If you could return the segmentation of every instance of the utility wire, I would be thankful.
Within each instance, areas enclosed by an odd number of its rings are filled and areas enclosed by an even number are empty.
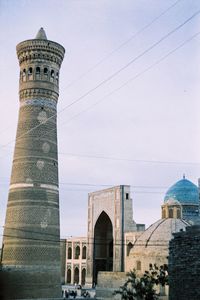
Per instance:
[[[16,228],[4,226],[0,226],[1,227],[5,228],[5,229],[17,231],[21,232],[39,234],[43,234],[57,237],[59,236],[54,234],[54,235],[47,233],[38,232],[25,229],[20,228]],[[103,238],[97,237],[99,238],[93,237],[86,237],[87,242],[89,240],[88,244],[92,244],[96,241],[100,242],[100,241],[104,242],[105,240],[105,238]],[[155,223],[151,225],[145,230],[143,231],[141,231],[141,235],[138,237],[133,237],[135,238],[134,243],[138,242],[147,229],[151,227],[155,224]],[[158,227],[164,222],[165,222],[166,219],[162,219],[160,223],[156,226],[151,234],[152,237],[152,234],[156,229]],[[69,243],[71,238],[72,240],[74,237],[70,236],[65,236],[64,240],[65,239],[69,239]],[[121,239],[116,239],[117,242],[123,243],[125,241]],[[145,240],[145,246],[147,241],[147,244],[151,239],[151,237]],[[183,218],[182,221],[185,225],[188,225],[188,221],[187,223]],[[134,231],[130,233],[137,233],[140,231]],[[171,231],[172,234],[175,231]],[[131,241],[128,241],[128,245],[130,242]],[[160,242],[160,240],[155,240],[158,241]],[[127,237],[130,238],[130,236]],[[78,239],[77,238],[77,237],[74,238]],[[23,238],[22,236],[21,238]],[[85,245],[85,242],[84,243]]]
[[[0,236],[10,238],[25,240],[38,241],[46,242],[57,243],[62,243],[62,241],[60,239],[56,240],[58,239],[53,240],[49,239],[42,239],[38,238],[24,237],[17,236],[5,234],[1,234]],[[108,245],[108,243],[102,242],[84,242],[84,244],[89,245]],[[148,248],[150,246],[166,246],[169,244],[167,243],[163,243],[163,245],[161,241],[157,241],[161,243],[160,244],[156,243],[155,239],[153,243],[148,244]],[[119,243],[113,243],[113,246],[126,246],[130,243],[117,242]],[[139,244],[138,242],[135,246],[145,246],[145,243],[140,242],[142,243]]]
[[[131,159],[127,158],[121,158],[109,156],[91,155],[74,154],[70,153],[64,153],[60,152],[59,154],[61,155],[65,155],[75,157],[79,157],[97,159],[109,160],[120,161],[124,161],[138,163],[144,163],[161,164],[171,164],[192,165],[199,165],[200,163],[200,162],[195,162],[171,161],[152,160]],[[200,32],[199,33],[200,35]]]
[[[51,236],[58,237],[58,235],[46,233],[44,232],[34,231],[21,228],[17,228],[5,226],[0,226],[1,227],[7,230],[11,230],[16,231],[28,233],[39,234],[49,235]],[[73,238],[72,236],[68,236],[66,237],[65,235],[65,239],[70,238],[68,239]],[[98,241],[103,241],[106,239],[100,238],[98,238]],[[90,236],[89,240],[93,240],[96,238],[91,238]],[[117,240],[118,242],[123,240],[120,239]]]
[[[163,61],[175,52],[184,46],[200,34],[200,32],[197,32],[189,38],[172,50],[145,69],[129,79],[129,80],[125,82],[120,86],[109,93],[105,95],[96,102],[90,106],[86,109],[83,110],[74,116],[66,122],[62,122],[61,126],[67,124],[73,120],[78,117],[83,113],[87,112],[88,111],[99,104],[112,95],[118,91],[123,88],[131,82],[142,76],[144,74]],[[182,164],[182,162],[156,161],[141,160],[137,160],[118,158],[113,158],[111,159],[118,160],[125,160],[137,162],[141,162],[148,163],[146,162],[153,163],[164,163],[169,164],[167,163],[174,164]],[[69,155],[74,156],[91,157],[105,159],[110,159],[110,157],[95,156],[83,155],[75,155],[70,153]],[[185,162],[185,164],[196,164],[196,163],[190,162]],[[61,155],[65,155],[64,153],[60,153]],[[53,129],[49,130],[52,131],[52,130]]]
[[[80,189],[76,188],[77,189],[73,188],[67,188],[63,187],[61,188],[60,186],[59,191],[62,192],[60,191],[71,192],[69,193],[74,192],[83,192],[89,194],[91,194],[95,192],[88,188],[83,189],[79,188]],[[165,191],[161,191],[157,190],[159,191],[152,190],[148,191],[149,190],[135,190],[131,192],[133,195],[138,194],[155,194],[153,195],[157,194],[162,195],[166,192]],[[3,185],[9,186],[9,184],[0,184],[0,186],[5,186]],[[100,190],[95,190],[98,191]]]
[[[165,35],[156,42],[154,43],[145,50],[135,57],[122,67],[108,77],[93,88],[68,105],[59,111],[59,113],[70,107],[84,98],[97,89],[101,86],[108,82],[115,77],[120,73],[127,68],[136,61],[142,57],[147,53],[149,52],[158,45],[165,40],[170,36],[177,31],[194,18],[200,13],[200,10],[197,10],[192,16],[187,19],[182,23]]]
[[[80,116],[81,114],[86,112],[92,108],[99,104],[103,101],[108,97],[112,95],[127,85],[131,82],[140,77],[147,72],[157,65],[163,61],[176,51],[181,48],[192,40],[200,34],[200,32],[198,32],[186,40],[178,46],[171,51],[169,52],[154,63],[139,73],[132,77],[127,81],[125,82],[120,86],[104,96],[95,103],[91,105],[91,106],[75,115],[70,119],[66,122],[62,123],[61,126],[67,123]]]
[[[106,187],[121,186],[119,185],[111,184],[107,185],[109,184],[96,184],[90,183],[92,184],[88,183],[74,183],[64,182],[59,183],[62,184],[66,185],[83,186],[92,186],[94,187],[99,186]],[[130,187],[135,188],[148,188],[155,189],[160,188],[165,189],[169,187],[164,186],[152,186],[136,185],[129,185]]]
[[[88,187],[82,191],[87,191],[91,187],[103,187],[107,189],[111,189],[114,187],[116,187],[123,186],[123,184],[112,183],[108,184],[96,183],[71,182],[59,182],[59,185],[63,185],[79,187],[79,186],[84,187]],[[128,186],[134,189],[151,189],[149,190],[156,189],[165,189],[165,190],[169,188],[169,186],[162,186],[158,185],[154,186],[148,185],[136,185],[126,184],[125,186]],[[40,181],[39,180],[35,180],[34,183],[40,183]],[[2,183],[4,184],[9,184],[9,181],[5,182]],[[134,193],[139,191],[132,190],[131,192]],[[74,191],[78,191],[81,189],[74,189]],[[94,193],[96,192],[90,192],[90,194]],[[1,183],[0,183],[1,186],[3,184]],[[144,191],[147,192],[149,191]]]
[[[34,231],[26,229],[21,228],[17,228],[5,226],[0,226],[1,227],[5,228],[3,229],[5,230],[9,230],[22,232],[29,233],[33,234],[46,235],[54,237],[58,237],[58,235],[56,234],[52,234],[44,232]]]
[[[59,182],[60,185],[78,186],[95,187],[99,187],[112,188],[118,186],[122,186],[122,184],[118,184],[112,183],[112,184],[90,183],[68,182]],[[137,185],[133,185],[127,184],[124,186],[129,186],[133,188],[137,188],[154,189],[166,189],[169,187],[165,186],[153,186]],[[37,180],[34,180],[35,183],[39,183],[41,181]],[[9,183],[9,179],[7,182],[3,182],[5,183]]]
[[[133,194],[162,194],[165,192],[149,191],[134,191]],[[91,190],[87,189],[88,190],[84,189],[67,189],[64,188],[60,190],[64,190],[68,192],[88,192]]]
[[[127,68],[136,61],[142,57],[149,52],[174,33],[180,29],[198,15],[199,15],[200,11],[200,10],[198,10],[183,22],[165,35],[156,42],[154,43],[141,53],[131,60],[125,65],[109,76],[87,92],[81,96],[76,99],[68,105],[64,107],[59,111],[48,118],[46,119],[45,123],[49,120],[54,119],[57,115],[57,114],[61,113],[75,104],[79,102],[91,93],[93,92],[103,85],[111,80],[124,70]],[[19,140],[28,134],[42,125],[44,124],[42,123],[26,131],[25,133],[18,137],[14,140],[10,141],[6,144],[0,147],[4,147],[11,143],[12,143],[17,140]]]
[[[160,14],[147,24],[144,26],[130,37],[130,38],[125,41],[101,59],[93,66],[90,68],[85,72],[62,89],[64,89],[64,90],[70,87],[75,83],[84,77],[95,69],[101,64],[105,61],[115,53],[120,50],[120,49],[126,45],[141,33],[151,26],[154,23],[169,11],[174,7],[180,2],[183,0],[179,0],[175,2],[165,10],[160,13]],[[5,129],[1,131],[0,130],[0,135],[4,132],[11,128],[13,126],[10,126]]]
[[[175,2],[165,10],[160,13],[160,14],[147,24],[135,33],[129,38],[113,50],[101,59],[93,66],[74,80],[67,85],[67,86],[63,88],[66,89],[72,86],[73,85],[88,74],[92,72],[94,70],[101,64],[104,62],[114,54],[130,42],[140,34],[150,27],[150,26],[158,20],[169,11],[173,8],[180,2],[183,0],[179,0]]]
[[[56,151],[50,151],[49,150],[48,155],[56,154],[56,153],[60,155],[73,157],[94,159],[98,159],[114,161],[120,161],[136,163],[140,163],[161,164],[165,164],[186,165],[194,165],[196,166],[200,164],[200,162],[179,161],[175,161],[159,160],[152,160],[136,159],[108,156],[96,155],[88,154],[68,153]],[[30,147],[26,147],[16,146],[15,149],[19,150],[30,150],[35,152],[40,151],[39,147],[38,149],[34,149]],[[55,158],[49,157],[47,158],[52,159],[57,159]],[[37,156],[40,157],[41,159],[41,156]],[[200,33],[200,32],[198,33],[199,35]],[[34,157],[36,157],[35,154]]]
[[[80,114],[85,112],[92,108],[103,101],[106,98],[110,96],[128,84],[132,81],[143,75],[145,73],[157,65],[179,49],[181,48],[192,40],[200,34],[200,31],[199,31],[172,50],[155,62],[138,74],[131,78],[116,89],[112,91],[99,100],[94,104],[87,109],[80,112],[68,121],[72,121],[75,118],[79,116]],[[168,161],[147,160],[146,160],[122,158],[115,157],[111,157],[96,155],[86,155],[69,153],[65,153],[53,151],[50,151],[49,154],[52,154],[57,153],[61,155],[65,155],[70,156],[87,158],[102,159],[107,160],[124,161],[140,163],[164,164],[176,164],[195,165],[199,165],[200,163],[198,162],[188,162]],[[16,149],[32,150],[32,148],[16,146]],[[48,131],[48,134],[51,130],[52,132],[52,129]],[[62,125],[66,123],[66,122],[62,124]]]

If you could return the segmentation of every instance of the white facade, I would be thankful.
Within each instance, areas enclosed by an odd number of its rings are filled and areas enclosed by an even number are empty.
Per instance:
[[[65,283],[68,284],[76,284],[83,285],[85,284],[86,270],[86,260],[87,246],[86,237],[78,237],[74,238],[71,238],[66,240],[66,257],[65,278]]]

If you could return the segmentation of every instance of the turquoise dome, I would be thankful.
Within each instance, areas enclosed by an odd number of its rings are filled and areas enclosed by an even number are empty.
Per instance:
[[[199,194],[198,187],[190,181],[184,178],[183,179],[174,184],[172,187],[170,187],[165,196],[164,201],[166,203],[168,199],[174,199],[179,201],[181,203],[179,204],[184,204],[199,205]]]

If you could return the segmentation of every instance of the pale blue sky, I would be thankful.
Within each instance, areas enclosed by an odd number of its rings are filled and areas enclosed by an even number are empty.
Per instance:
[[[70,186],[65,183],[99,184],[108,185],[129,184],[133,186],[145,186],[132,191],[135,222],[150,224],[160,218],[160,208],[167,188],[182,177],[183,172],[192,181],[197,184],[200,164],[177,164],[147,163],[89,158],[83,156],[99,156],[125,158],[135,160],[146,160],[188,162],[200,162],[199,155],[200,146],[199,95],[200,35],[146,73],[92,108],[70,121],[73,116],[90,107],[100,99],[134,76],[141,72],[160,58],[175,48],[200,30],[200,13],[187,24],[100,88],[69,109],[58,115],[59,163],[60,185],[61,236],[86,235],[87,215],[87,193],[102,188],[98,186]],[[1,68],[0,79],[1,108],[0,131],[1,138],[0,149],[0,185],[1,191],[0,214],[0,226],[4,223],[14,143],[1,147],[15,138],[18,114],[18,82],[19,68],[15,50],[16,44],[24,40],[34,38],[39,28],[44,26],[48,39],[61,43],[67,49],[62,67],[58,111],[72,102],[122,67],[191,16],[200,9],[200,1],[181,0],[163,16],[88,74],[87,71],[173,4],[176,0],[57,0],[53,1],[7,0],[0,0],[0,64]],[[86,75],[77,80],[82,74]]]

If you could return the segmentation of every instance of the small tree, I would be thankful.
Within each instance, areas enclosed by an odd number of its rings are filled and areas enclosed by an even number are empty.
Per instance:
[[[135,270],[131,271],[127,274],[128,278],[126,282],[124,284],[119,290],[115,291],[115,294],[121,294],[121,299],[126,300],[154,300],[158,299],[158,295],[156,291],[155,286],[160,284],[160,285],[164,286],[169,283],[168,282],[168,274],[167,269],[168,271],[167,265],[160,266],[159,268],[154,264],[153,266],[151,263],[149,271],[145,271],[145,273],[140,277],[138,277]]]

